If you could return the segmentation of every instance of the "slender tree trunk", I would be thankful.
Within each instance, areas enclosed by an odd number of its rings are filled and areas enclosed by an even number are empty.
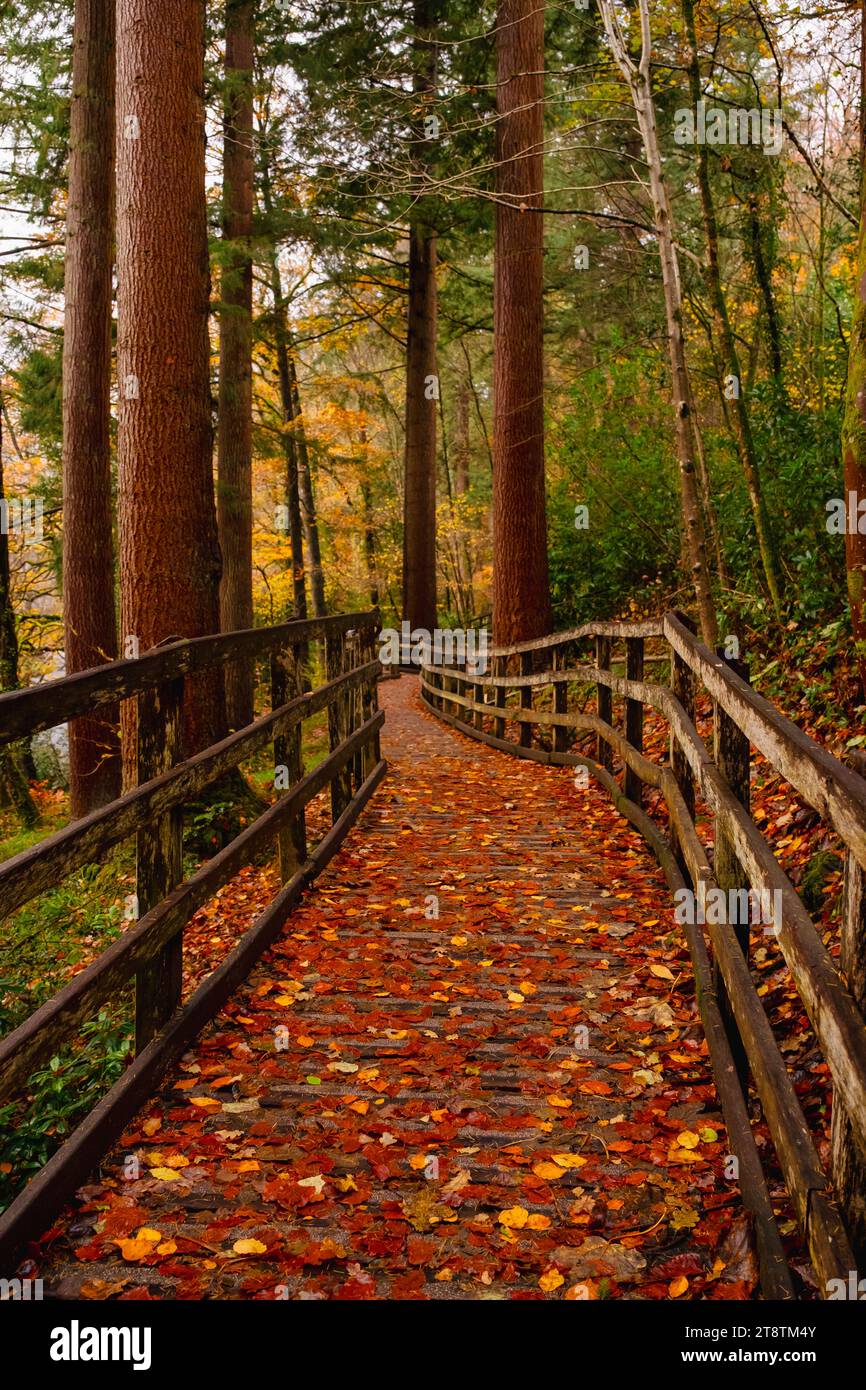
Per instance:
[[[308,558],[313,617],[324,617],[327,611],[320,539],[309,450],[304,423],[294,356],[290,351],[289,362],[291,376],[295,431],[298,450],[298,464],[301,511],[305,543]]]
[[[294,397],[292,383],[292,366],[289,351],[285,303],[276,251],[274,248],[271,263],[271,282],[274,312],[274,331],[283,426],[283,438],[286,463],[286,492],[291,550],[294,611],[296,619],[307,618],[307,604],[303,549],[303,535],[299,483],[298,442],[295,427]]]
[[[435,230],[425,222],[423,200],[417,204],[409,232],[408,301],[406,379],[403,565],[403,617],[414,627],[435,630],[437,610],[436,581],[436,418],[438,385],[436,347],[437,335],[437,240]],[[413,0],[415,72],[412,86],[422,105],[435,91],[436,53],[430,0]]]
[[[497,12],[497,70],[496,219],[494,280],[493,575],[493,617],[495,642],[504,646],[545,635],[551,628],[545,492],[543,363],[543,241],[544,39],[544,9],[536,0],[501,0]]]
[[[468,382],[461,380],[456,391],[454,455],[454,490],[457,495],[465,494],[469,485],[469,469],[470,447],[469,429],[470,417],[470,394]]]
[[[18,689],[20,684],[18,660],[19,652],[15,617],[12,603],[9,546],[7,529],[0,525],[0,691]],[[25,826],[33,827],[39,819],[38,809],[31,795],[27,780],[19,764],[15,749],[4,745],[0,750],[0,791],[14,808]],[[0,504],[5,500],[3,464],[3,415],[0,407]]]
[[[370,602],[372,607],[377,607],[379,602],[379,590],[376,566],[376,538],[372,502],[372,490],[368,480],[362,471],[361,484],[364,526],[364,547]],[[366,458],[367,437],[366,430],[362,425],[360,433],[360,441]]]
[[[692,580],[703,638],[707,645],[715,646],[718,633],[707,564],[705,535],[697,488],[695,449],[691,418],[691,390],[686,360],[682,324],[682,294],[668,193],[662,169],[651,86],[651,35],[648,0],[638,0],[642,40],[640,61],[637,65],[631,58],[611,0],[599,0],[599,7],[614,57],[629,86],[643,143],[648,169],[661,267],[672,378],[676,441],[680,478],[681,506]]]
[[[765,256],[759,212],[759,201],[757,193],[750,193],[747,202],[749,229],[749,245],[755,276],[763,301],[767,324],[771,371],[777,391],[783,396],[785,391],[780,324],[772,284],[771,273]]]
[[[252,549],[252,262],[250,242],[253,216],[253,110],[254,0],[229,0],[226,6],[223,183],[223,255],[221,283],[218,466],[218,525],[223,564],[220,592],[221,626],[227,631],[253,626]],[[232,663],[225,672],[227,718],[230,727],[241,727],[253,719],[254,671],[253,663]]]
[[[208,339],[209,279],[205,192],[203,0],[118,0],[118,245],[119,501],[123,638],[136,638],[142,652],[170,636],[192,637],[219,631],[219,587],[221,566],[214,497]],[[218,667],[188,681],[185,703],[185,752],[197,751],[224,735],[226,726],[222,676]]]
[[[73,674],[117,658],[112,515],[110,404],[111,372],[112,276],[114,249],[115,97],[115,0],[75,0],[69,170],[66,234],[63,370],[63,598],[66,673]],[[111,705],[95,715],[71,721],[69,733],[70,813],[76,819],[113,800],[120,793],[121,771],[117,705]]]
[[[775,539],[761,484],[759,463],[752,433],[745,388],[723,288],[719,253],[718,228],[709,172],[707,146],[700,141],[696,146],[698,179],[707,250],[705,276],[709,290],[718,343],[724,357],[722,376],[733,378],[735,384],[731,407],[736,424],[735,439],[749,497],[761,559],[770,597],[777,617],[781,610],[781,585]],[[695,110],[702,96],[693,0],[682,0],[682,9],[688,46],[688,59],[690,94]]]
[[[857,263],[854,281],[854,306],[849,342],[849,353],[842,433],[842,449],[845,502],[853,493],[858,501],[866,498],[866,161],[864,161]],[[845,536],[846,573],[855,649],[862,690],[866,693],[866,535],[847,526]]]

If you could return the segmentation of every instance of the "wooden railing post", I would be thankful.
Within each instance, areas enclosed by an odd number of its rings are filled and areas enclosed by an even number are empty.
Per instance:
[[[303,691],[303,652],[297,646],[272,653],[270,660],[271,710],[278,709]],[[285,795],[303,776],[302,740],[302,723],[286,734],[279,734],[274,738],[273,749],[275,773],[275,785],[279,785]],[[305,861],[307,852],[305,814],[302,808],[288,826],[278,833],[278,859],[281,882],[286,883]],[[286,786],[276,782],[277,769],[286,768]]]
[[[672,651],[671,678],[671,692],[682,707],[689,720],[693,722],[695,717],[695,680],[691,669],[677,652]],[[672,728],[670,738],[670,756],[671,768],[691,820],[694,816],[695,800],[695,786],[688,760]],[[689,882],[690,876],[685,857],[679,844],[675,829],[671,826],[672,848],[679,867]],[[693,631],[693,624],[684,614],[677,614],[681,621]]]
[[[347,738],[347,720],[346,696],[342,692],[329,704],[328,715],[329,747],[332,752]],[[352,796],[350,767],[346,766],[331,780],[332,821],[336,822],[348,806]],[[345,670],[345,643],[342,636],[328,636],[326,640],[326,674],[328,682],[335,679]]]
[[[639,752],[643,752],[643,702],[639,699],[627,697],[625,704],[625,735],[627,742]],[[640,637],[626,638],[626,680],[638,682],[643,681],[644,671],[644,639]],[[643,784],[638,774],[626,764],[624,786],[625,795],[639,805],[641,805]]]
[[[866,1259],[866,1155],[856,1145],[848,1113],[834,1090],[831,1126],[831,1160],[833,1180],[854,1250],[862,1267]],[[866,874],[848,848],[845,857],[843,900],[839,964],[861,1016],[866,1020]],[[846,758],[853,770],[866,777],[866,755],[860,750],[852,750]]]
[[[608,724],[612,723],[613,698],[611,688],[597,681],[596,692],[597,716]],[[610,671],[611,661],[611,639],[606,636],[596,636],[596,669],[603,671]],[[597,736],[597,762],[609,771],[613,764],[613,752],[611,746],[599,732]]]
[[[365,723],[371,718],[378,708],[378,684],[375,674],[364,683],[361,701],[361,721]],[[362,775],[366,780],[379,760],[378,747],[378,731],[374,740],[366,742],[362,756]],[[362,633],[360,660],[363,665],[376,659],[376,629],[371,627]]]
[[[504,678],[507,674],[507,657],[494,657],[492,664],[492,674],[498,678]],[[505,738],[505,719],[501,716],[494,716],[494,736],[500,740]],[[504,707],[506,703],[507,688],[503,686],[495,686],[495,703],[499,706]]]
[[[177,677],[137,696],[137,784],[141,785],[173,767],[183,757],[183,677]],[[138,916],[142,917],[159,903],[181,882],[183,875],[183,812],[180,806],[172,808],[136,834],[136,895]],[[182,933],[178,932],[166,946],[137,971],[135,986],[135,1049],[137,1056],[169,1020],[181,1002],[183,946]],[[179,639],[170,637],[163,645]]]
[[[568,686],[566,681],[553,681],[553,713],[563,715],[568,713]],[[567,752],[569,745],[569,731],[567,727],[554,724],[553,731],[553,752]],[[567,667],[568,659],[568,647],[555,648],[553,660],[554,669],[560,670]]]
[[[530,650],[520,653],[520,676],[529,676],[533,674],[533,654]],[[519,741],[521,747],[532,747],[532,723],[521,722],[519,726]],[[533,686],[521,686],[519,690],[520,694],[520,704],[522,709],[530,711],[533,707]]]
[[[748,810],[750,803],[750,745],[748,737],[719,705],[714,704],[714,760],[738,801]],[[713,870],[716,883],[726,894],[750,887],[749,880],[740,865],[724,816],[716,816]],[[715,969],[717,993],[723,1020],[727,1029],[738,1073],[745,1086],[748,1074],[748,1065],[744,1048],[733,1017],[733,1012],[716,963]],[[745,922],[731,923],[735,937],[748,963],[750,951],[750,924],[748,911]],[[748,667],[740,661],[727,658],[727,665],[744,680],[748,681]],[[717,649],[717,654],[724,659],[723,649]],[[729,896],[728,901],[737,901]]]

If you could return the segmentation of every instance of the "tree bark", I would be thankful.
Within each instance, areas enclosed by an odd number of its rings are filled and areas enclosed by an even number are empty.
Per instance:
[[[674,239],[668,192],[662,169],[651,86],[651,35],[648,0],[638,0],[642,39],[640,61],[636,64],[631,58],[611,0],[599,0],[599,7],[614,57],[629,86],[647,161],[662,275],[672,380],[676,443],[680,478],[681,507],[692,579],[703,639],[708,646],[715,646],[718,634],[716,616],[711,593],[706,555],[706,541],[697,488],[695,450],[691,419],[691,390],[686,360],[682,323],[682,299],[678,260]]]
[[[434,631],[437,619],[436,570],[436,419],[438,386],[436,349],[438,308],[436,276],[437,244],[436,231],[425,222],[423,200],[418,201],[409,231],[408,300],[406,374],[403,557],[403,617],[414,627]],[[414,62],[413,89],[422,105],[435,92],[436,56],[430,0],[413,0]]]
[[[307,553],[313,616],[324,617],[327,611],[320,539],[309,450],[304,423],[294,356],[290,350],[289,365],[291,374],[295,432],[297,442],[299,483],[302,522]]]
[[[866,191],[861,194],[860,224],[846,388],[842,433],[842,447],[845,511],[847,516],[849,495],[853,493],[858,501],[866,500]],[[856,657],[862,690],[866,692],[866,576],[866,535],[846,525],[845,540],[846,576]],[[864,161],[862,189],[866,190],[866,166]]]
[[[274,332],[282,415],[284,452],[286,463],[286,496],[289,517],[294,609],[296,619],[307,618],[307,604],[303,549],[303,535],[299,486],[298,441],[295,429],[295,414],[291,359],[289,351],[285,304],[276,250],[274,249],[271,262],[271,281],[274,312]]]
[[[701,141],[696,146],[698,180],[707,249],[705,276],[709,290],[718,343],[724,356],[722,375],[736,378],[736,393],[730,403],[736,424],[735,440],[748,492],[765,579],[776,616],[781,613],[781,586],[775,538],[761,485],[760,468],[754,441],[736,344],[730,321],[722,280],[719,251],[718,227],[709,173],[707,146]],[[695,110],[702,96],[693,0],[682,0],[682,9],[688,46],[688,60],[690,95]]]
[[[20,684],[18,660],[19,652],[16,623],[12,602],[8,531],[0,525],[0,691],[18,689]],[[0,792],[13,807],[26,827],[33,827],[39,820],[38,809],[31,795],[26,776],[19,764],[15,748],[5,746],[0,749]],[[2,401],[0,399],[0,504],[5,500],[3,461],[3,424]]]
[[[110,419],[112,299],[112,271],[114,252],[115,101],[115,0],[75,0],[69,170],[66,234],[63,364],[63,602],[66,674],[73,674],[117,658]],[[70,814],[78,819],[120,795],[121,771],[117,705],[112,705],[95,715],[71,721],[69,732]]]
[[[122,633],[125,641],[134,636],[142,652],[170,636],[192,637],[219,631],[219,587],[221,566],[214,495],[208,334],[209,278],[205,192],[203,0],[118,0],[118,364],[120,396],[118,439]],[[218,667],[188,681],[185,702],[185,752],[186,756],[223,737],[226,727],[222,676]]]
[[[496,218],[494,288],[493,593],[494,638],[497,644],[507,645],[545,635],[551,628],[544,467],[543,327],[543,234],[544,46],[544,9],[533,0],[501,0],[497,14],[497,65]]]
[[[227,0],[225,30],[225,77],[223,171],[223,254],[221,278],[218,462],[218,524],[223,566],[220,588],[221,625],[227,631],[253,626],[252,545],[252,262],[250,243],[253,219],[253,69],[255,20],[253,0]],[[229,727],[242,727],[253,719],[254,665],[236,662],[227,666],[225,674],[226,707]]]

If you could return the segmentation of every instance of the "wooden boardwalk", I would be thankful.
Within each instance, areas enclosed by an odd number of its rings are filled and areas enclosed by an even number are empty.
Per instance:
[[[291,917],[281,937],[137,1117],[89,1185],[42,1240],[40,1268],[48,1297],[143,1298],[742,1298],[753,1290],[754,1274],[737,1187],[725,1177],[726,1146],[681,932],[674,930],[669,890],[640,838],[615,814],[603,790],[576,788],[571,770],[517,762],[445,728],[421,707],[413,677],[381,686],[390,773],[339,854]]]

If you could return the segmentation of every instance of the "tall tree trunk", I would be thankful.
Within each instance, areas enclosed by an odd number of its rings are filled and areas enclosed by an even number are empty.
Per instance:
[[[857,265],[854,280],[854,306],[849,342],[849,353],[842,433],[842,445],[845,509],[848,516],[848,498],[853,493],[858,501],[866,498],[866,160],[864,160]],[[847,584],[856,655],[862,690],[866,693],[866,535],[846,525],[845,545]],[[858,511],[855,500],[854,515]]]
[[[20,684],[18,661],[19,651],[16,625],[12,601],[8,535],[6,527],[0,525],[0,691],[18,689]],[[25,826],[33,827],[39,819],[38,809],[31,795],[27,780],[19,764],[15,749],[8,746],[0,747],[0,793],[14,808]],[[5,500],[3,461],[3,411],[0,403],[0,504]]]
[[[366,460],[367,436],[366,429],[362,425],[360,433],[360,440],[364,454],[362,465],[361,491],[364,525],[364,547],[370,602],[372,607],[377,607],[379,602],[379,590],[376,563],[376,538],[372,502],[372,490],[369,482],[363,471]]]
[[[221,566],[214,495],[208,337],[209,277],[205,190],[203,0],[118,0],[118,363],[120,399],[118,440],[122,635],[137,638],[142,652],[171,636],[192,637],[219,631],[219,587]],[[217,667],[187,681],[185,708],[185,750],[189,754],[224,736],[226,725],[222,675]]]
[[[285,304],[276,250],[274,248],[271,261],[271,281],[274,317],[274,332],[282,415],[284,451],[286,462],[286,491],[291,549],[294,610],[296,619],[307,618],[307,604],[303,549],[303,535],[299,486],[298,441],[295,429],[295,414],[291,359],[289,351]]]
[[[227,631],[253,626],[252,547],[252,262],[250,242],[253,218],[253,66],[255,21],[253,0],[227,0],[225,28],[225,81],[223,169],[223,255],[221,278],[217,520],[223,565],[220,589],[221,626]],[[248,662],[230,664],[224,673],[228,725],[237,729],[253,719],[254,666]]]
[[[304,538],[307,552],[313,616],[324,617],[327,611],[319,529],[308,443],[305,430],[294,355],[290,352],[289,363],[292,383],[295,435],[297,441],[300,500]]]
[[[638,0],[642,40],[639,64],[630,57],[612,0],[599,0],[599,7],[614,57],[629,86],[646,157],[661,264],[672,380],[676,442],[680,479],[681,507],[692,579],[703,639],[710,647],[715,645],[718,633],[707,564],[705,534],[697,487],[695,448],[691,417],[691,390],[686,360],[682,324],[682,294],[667,186],[663,175],[651,86],[651,58],[652,40],[647,0]]]
[[[707,250],[705,276],[709,290],[718,343],[724,356],[722,377],[735,377],[735,392],[731,404],[736,426],[735,439],[749,497],[761,559],[770,597],[777,617],[781,610],[781,588],[775,539],[761,485],[760,468],[754,442],[734,334],[732,330],[721,275],[717,221],[710,180],[707,145],[700,141],[696,146],[698,179]],[[693,0],[682,0],[682,9],[688,46],[688,63],[691,100],[696,111],[702,94]]]
[[[507,645],[545,635],[551,628],[544,469],[543,328],[543,213],[544,65],[544,8],[533,0],[501,0],[497,12],[497,59],[496,220],[494,286],[493,595],[494,638],[498,645]]]
[[[408,300],[406,378],[403,556],[403,617],[414,627],[434,631],[437,619],[436,574],[436,420],[438,385],[436,348],[438,307],[436,278],[437,244],[436,231],[425,222],[423,199],[417,203],[409,231]],[[435,92],[436,50],[432,30],[432,0],[414,0],[413,12],[415,69],[412,86],[422,105]]]
[[[66,673],[71,674],[117,659],[112,516],[110,404],[111,372],[112,270],[114,254],[115,92],[115,0],[75,0],[69,174],[66,231],[63,379],[63,598]],[[70,813],[76,819],[116,798],[120,793],[121,771],[117,705],[112,705],[91,716],[71,721],[69,733]]]
[[[461,379],[456,392],[454,442],[454,490],[457,495],[462,495],[468,490],[469,478],[470,440],[469,434],[470,420],[470,393],[468,383]]]

